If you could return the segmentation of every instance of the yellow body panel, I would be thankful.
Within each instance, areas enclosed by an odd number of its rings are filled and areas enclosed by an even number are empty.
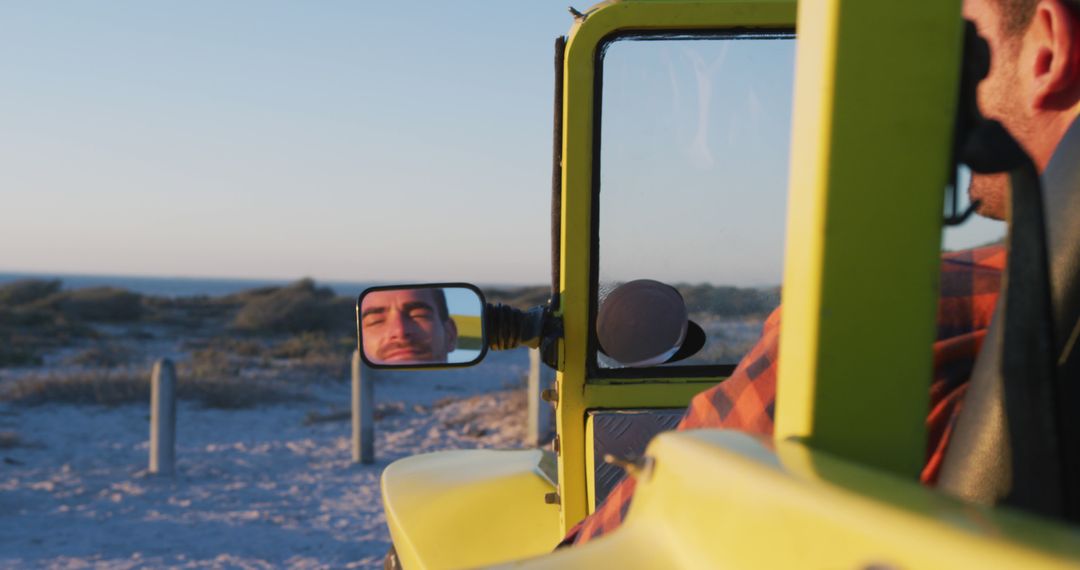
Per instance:
[[[386,518],[402,566],[408,570],[476,567],[540,554],[551,550],[561,537],[557,506],[544,503],[545,495],[554,491],[554,458],[550,453],[539,450],[502,451],[482,450],[440,452],[415,456],[394,462],[383,472],[381,484]]]
[[[459,338],[461,337],[480,338],[482,334],[482,322],[480,316],[466,315],[450,315],[456,325]]]
[[[924,431],[932,366],[944,188],[948,181],[963,29],[958,0],[912,0],[901,2],[818,0],[800,4],[795,90],[776,425],[776,438],[805,437],[814,447],[914,478],[925,460]]]
[[[588,384],[584,386],[583,405],[586,409],[605,408],[616,408],[620,409],[686,407],[695,395],[713,386],[719,379],[702,382],[699,378],[693,381],[679,382],[624,384],[617,385],[601,384]]]
[[[1062,527],[1017,512],[971,506],[946,497],[910,481],[814,451],[796,442],[778,442],[775,455],[762,440],[732,431],[704,430],[659,435],[648,448],[654,464],[641,476],[626,520],[619,530],[580,547],[565,549],[544,557],[512,564],[516,568],[837,568],[1076,568],[1080,561],[1080,529]]]
[[[587,416],[585,431],[586,450],[585,467],[589,475],[587,479],[588,513],[595,512],[596,504],[596,481],[595,474],[598,461],[602,462],[603,458],[596,458],[595,447],[593,444],[595,437],[595,421],[593,417]]]
[[[456,326],[458,335],[457,342],[457,348],[469,350],[480,350],[484,344],[482,342],[483,338],[482,322],[480,316],[464,315],[450,315]]]

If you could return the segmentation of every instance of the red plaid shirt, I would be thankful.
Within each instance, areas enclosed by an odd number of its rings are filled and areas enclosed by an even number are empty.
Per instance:
[[[938,316],[937,340],[934,344],[934,376],[930,388],[931,408],[927,419],[928,437],[927,462],[921,474],[921,482],[932,485],[936,482],[943,457],[977,353],[989,326],[997,300],[1006,255],[1002,245],[946,254],[943,258]],[[678,426],[678,430],[701,428],[725,428],[766,435],[773,434],[776,397],[776,376],[779,341],[780,308],[766,319],[761,339],[742,360],[730,378],[695,396]],[[636,481],[628,477],[614,488],[599,508],[570,531],[562,544],[580,544],[618,528],[628,510]]]

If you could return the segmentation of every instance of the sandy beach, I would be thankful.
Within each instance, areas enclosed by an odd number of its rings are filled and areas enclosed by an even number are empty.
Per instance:
[[[342,412],[348,409],[350,385],[345,379],[311,384],[306,391],[308,400],[235,410],[212,409],[185,401],[178,408],[177,467],[174,477],[148,475],[148,405],[131,404],[113,407],[52,404],[29,406],[0,403],[0,432],[18,433],[18,443],[0,450],[0,568],[378,568],[390,543],[379,495],[379,475],[391,461],[409,455],[442,449],[521,447],[524,433],[524,392],[521,382],[527,368],[528,354],[517,350],[492,354],[477,368],[386,376],[377,384],[376,464],[352,464],[349,448],[350,424]]]

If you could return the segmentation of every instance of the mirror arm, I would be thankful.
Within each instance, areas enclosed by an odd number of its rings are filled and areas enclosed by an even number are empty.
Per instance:
[[[558,340],[564,337],[563,321],[561,317],[558,317],[553,314],[553,304],[549,303],[545,308],[542,334],[540,344],[540,355],[542,360],[546,365],[555,370],[560,370],[558,358]]]
[[[533,348],[539,348],[542,340],[548,311],[547,306],[537,306],[525,311],[501,304],[487,304],[485,312],[485,325],[489,348],[493,350],[507,350],[522,346]]]

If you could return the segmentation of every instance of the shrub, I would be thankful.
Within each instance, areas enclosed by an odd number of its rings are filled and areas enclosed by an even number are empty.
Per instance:
[[[224,301],[220,298],[214,298],[206,296],[193,296],[191,297],[144,297],[142,301],[143,321],[159,323],[196,329],[209,322],[216,324],[228,322],[236,311],[238,304]]]
[[[240,366],[226,351],[211,347],[195,351],[190,361],[180,363],[177,370],[178,378],[178,397],[197,401],[206,407],[224,409],[235,409],[252,407],[259,404],[284,402],[301,398],[281,383],[265,379],[259,380],[240,377]]]
[[[180,378],[178,388],[178,398],[194,400],[206,407],[220,409],[240,409],[253,407],[260,404],[271,404],[297,400],[302,398],[281,386],[263,381],[245,381],[238,379]]]
[[[245,303],[240,309],[232,323],[233,328],[237,330],[260,333],[298,333],[308,331],[322,331],[326,332],[348,330],[355,326],[353,304],[350,299],[335,297],[331,289],[317,287],[313,280],[304,279],[296,283],[270,291],[265,291],[257,295],[247,294]]]
[[[263,355],[265,348],[263,344],[257,341],[248,339],[240,339],[224,338],[214,343],[214,346],[219,346],[221,350],[224,350],[243,357],[258,357]]]
[[[0,400],[25,405],[39,405],[51,403],[84,405],[89,404],[111,406],[134,403],[150,403],[150,371],[97,369],[72,373],[25,376],[5,384],[0,394]],[[206,407],[228,409],[246,408],[261,404],[271,404],[305,399],[280,383],[233,378],[199,377],[178,372],[177,399],[198,402]]]
[[[300,366],[308,376],[332,377],[339,379],[349,379],[350,358],[356,344],[355,337],[341,337],[334,342],[321,332],[305,332],[279,343],[270,349],[269,354],[272,358],[288,359],[290,367]]]
[[[40,365],[42,361],[41,354],[48,350],[67,345],[76,338],[91,338],[95,336],[94,331],[84,324],[69,321],[64,315],[45,309],[35,309],[23,306],[13,309],[0,307],[0,367]]]
[[[10,327],[40,327],[52,325],[65,319],[54,310],[48,307],[28,306],[24,306],[16,308],[0,307],[0,324]]]
[[[242,305],[247,303],[267,296],[280,291],[283,287],[275,285],[271,285],[244,290],[221,297],[220,301],[227,304]],[[314,283],[311,279],[305,278],[293,285],[298,285],[302,283],[309,282]]]
[[[265,357],[268,349],[265,342],[249,338],[240,338],[225,336],[219,336],[208,338],[195,337],[186,339],[181,342],[182,349],[194,353],[205,350],[212,350],[224,354],[247,358],[258,357]]]
[[[132,351],[122,345],[114,343],[106,343],[88,348],[66,359],[66,363],[80,366],[95,367],[116,367],[128,363],[132,357]]]
[[[717,286],[706,284],[693,285],[681,284],[677,288],[692,312],[706,312],[715,315],[729,317],[762,316],[769,314],[780,303],[780,287],[764,288],[742,288],[731,286]]]
[[[43,362],[41,356],[36,352],[30,349],[12,346],[8,343],[3,341],[7,339],[0,338],[0,367],[27,366],[40,366]]]
[[[83,372],[75,374],[53,374],[25,376],[7,383],[0,396],[2,400],[28,405],[38,405],[48,403],[116,405],[138,401],[149,401],[149,374],[139,374],[129,371],[115,371],[102,369]]]
[[[0,306],[13,307],[30,303],[57,293],[61,286],[61,280],[56,280],[23,279],[0,286]]]
[[[190,361],[181,365],[189,376],[202,379],[233,376],[239,373],[240,367],[233,360],[228,353],[218,348],[211,347],[197,350],[193,352]]]
[[[32,307],[39,310],[46,308],[60,313],[69,319],[99,322],[128,322],[138,320],[142,314],[142,296],[126,290],[109,287],[94,287],[56,293],[34,303]]]
[[[485,288],[484,292],[485,300],[489,303],[495,304],[497,303],[510,306],[524,310],[540,305],[546,304],[551,294],[550,286],[523,286],[521,287],[497,288]]]
[[[320,332],[303,332],[276,345],[270,351],[271,356],[275,358],[297,359],[312,356],[320,356],[336,352],[324,333]]]

